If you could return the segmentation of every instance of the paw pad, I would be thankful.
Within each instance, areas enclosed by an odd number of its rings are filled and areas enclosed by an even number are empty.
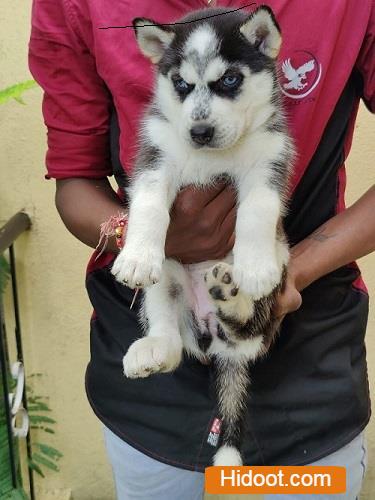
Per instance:
[[[214,300],[221,301],[226,301],[238,294],[238,288],[234,284],[232,275],[231,266],[225,263],[221,263],[214,266],[205,276],[205,281],[206,281],[209,293]]]
[[[226,284],[230,284],[232,281],[232,277],[230,273],[228,272],[227,272],[223,275],[222,280],[222,282]]]

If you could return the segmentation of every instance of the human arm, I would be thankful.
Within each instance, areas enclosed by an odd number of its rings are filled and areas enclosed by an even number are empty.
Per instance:
[[[235,195],[230,187],[221,184],[203,191],[190,187],[184,188],[178,195],[171,212],[171,220],[166,242],[166,256],[175,258],[184,263],[189,263],[224,257],[233,246],[234,238],[235,210]],[[68,178],[56,181],[56,205],[60,215],[69,231],[85,244],[94,248],[98,244],[100,224],[109,219],[110,216],[123,210],[120,200],[107,179]],[[117,253],[118,249],[113,238],[108,240],[108,250]]]
[[[310,284],[324,275],[338,268],[374,251],[375,247],[375,220],[374,216],[375,206],[375,197],[374,186],[353,205],[328,221],[307,238],[296,245],[292,250],[287,281],[283,292],[279,297],[275,312],[280,317],[299,308],[302,302],[300,292]],[[361,98],[369,110],[374,113],[375,108],[375,4],[372,1],[367,29],[356,61],[355,70],[360,74],[362,83]]]
[[[67,179],[61,179],[56,181],[56,188],[55,203],[60,216],[68,230],[77,238],[90,247],[95,248],[98,243],[100,234],[100,224],[108,220],[111,216],[123,211],[123,207],[119,198],[116,193],[112,188],[107,178],[101,179],[75,178],[69,178]],[[109,238],[107,248],[110,251],[117,253],[118,250],[114,238]]]
[[[281,317],[288,313],[296,310],[300,307],[302,300],[299,292],[321,277],[370,253],[375,250],[375,186],[372,186],[358,201],[344,211],[333,217],[306,238],[292,248],[287,281],[284,291],[280,295],[275,312],[277,316]]]

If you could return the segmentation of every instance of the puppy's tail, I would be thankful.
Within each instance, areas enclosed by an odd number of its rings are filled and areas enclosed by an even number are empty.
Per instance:
[[[246,361],[241,361],[230,359],[216,358],[214,361],[219,412],[222,420],[222,430],[220,446],[214,457],[214,465],[229,466],[237,466],[242,465],[242,461],[240,449],[245,410],[246,410],[250,385],[249,368],[249,363]]]

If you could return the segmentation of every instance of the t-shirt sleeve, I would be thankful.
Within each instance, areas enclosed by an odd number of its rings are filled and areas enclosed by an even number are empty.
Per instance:
[[[362,97],[366,105],[370,111],[375,112],[375,0],[371,0],[371,9],[368,26],[366,33],[357,62],[356,66],[362,76],[363,82],[363,92]]]
[[[59,179],[73,177],[100,178],[111,175],[109,139],[109,124],[111,100],[108,90],[97,72],[93,55],[81,39],[73,22],[73,13],[68,10],[68,2],[61,0],[33,0],[32,25],[29,47],[29,65],[31,73],[44,91],[43,104],[43,115],[47,130],[48,151],[46,155],[47,177]]]

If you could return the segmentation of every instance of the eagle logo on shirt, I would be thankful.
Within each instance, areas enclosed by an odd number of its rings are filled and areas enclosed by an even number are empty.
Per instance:
[[[303,90],[309,84],[302,81],[307,79],[306,73],[310,72],[314,69],[315,65],[315,61],[312,59],[304,64],[300,66],[296,69],[292,66],[290,58],[283,62],[282,66],[282,70],[285,76],[289,81],[288,83],[284,83],[283,86],[286,89],[290,89]]]
[[[293,99],[302,99],[311,93],[317,86],[321,80],[322,72],[322,66],[318,60],[310,51],[296,50],[288,57],[284,59],[281,65],[282,72],[280,75],[280,89],[285,95]]]

